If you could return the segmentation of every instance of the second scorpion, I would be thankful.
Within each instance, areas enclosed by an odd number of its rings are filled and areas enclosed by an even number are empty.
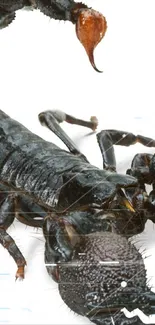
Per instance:
[[[39,121],[56,134],[64,143],[70,151],[62,150],[54,144],[42,139],[8,116],[0,110],[0,242],[9,252],[17,264],[16,278],[24,278],[25,259],[16,244],[7,231],[15,218],[25,224],[42,228],[45,240],[45,261],[49,275],[57,282],[61,297],[71,310],[90,319],[94,323],[100,325],[109,325],[113,323],[117,325],[139,325],[143,324],[137,315],[129,320],[121,310],[125,307],[130,311],[137,308],[141,309],[146,315],[154,314],[155,302],[155,295],[147,285],[146,271],[143,259],[139,251],[128,239],[144,230],[146,221],[150,218],[154,223],[155,201],[154,187],[155,161],[155,155],[145,154],[137,154],[132,162],[131,168],[126,175],[118,174],[116,170],[116,161],[113,147],[115,143],[124,146],[128,146],[138,142],[148,147],[155,147],[155,140],[146,137],[116,130],[104,130],[97,134],[97,138],[103,159],[103,170],[91,165],[60,126],[61,122],[65,121],[69,123],[82,125],[95,130],[97,126],[97,119],[93,117],[90,121],[84,121],[59,111],[46,111],[39,114]],[[153,184],[153,189],[150,195],[146,193],[145,184]],[[125,287],[121,286],[122,282],[126,283]]]

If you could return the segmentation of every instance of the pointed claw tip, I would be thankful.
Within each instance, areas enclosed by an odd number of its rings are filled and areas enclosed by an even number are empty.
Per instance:
[[[84,8],[79,11],[76,26],[76,33],[79,40],[84,47],[86,51],[89,58],[90,62],[96,72],[102,73],[103,71],[98,70],[94,62],[93,52],[95,48],[105,35],[107,28],[107,24],[106,20],[104,16],[98,12],[92,9],[88,9]]]

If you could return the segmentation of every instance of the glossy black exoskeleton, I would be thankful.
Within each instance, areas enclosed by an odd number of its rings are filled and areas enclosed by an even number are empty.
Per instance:
[[[15,278],[24,278],[25,259],[16,244],[7,231],[15,218],[28,225],[42,228],[45,240],[45,263],[49,274],[58,284],[60,294],[65,303],[75,312],[87,317],[93,322],[99,325],[109,325],[114,323],[118,325],[143,324],[137,316],[131,319],[126,318],[122,310],[124,306],[130,311],[139,307],[146,315],[154,314],[155,294],[148,288],[144,262],[142,256],[138,250],[128,239],[134,235],[140,233],[144,230],[146,221],[150,218],[154,223],[154,189],[148,196],[145,187],[146,182],[154,186],[154,157],[147,154],[136,155],[126,175],[117,173],[113,144],[128,146],[138,142],[146,146],[155,147],[155,141],[152,139],[117,130],[104,130],[97,134],[97,138],[103,158],[103,166],[102,170],[91,164],[62,129],[59,124],[64,121],[85,126],[95,130],[97,126],[97,119],[93,116],[90,121],[84,121],[59,111],[47,111],[39,114],[39,121],[52,131],[62,140],[69,150],[63,150],[54,144],[46,141],[31,132],[0,110],[0,242],[8,251],[14,259],[18,268]]]

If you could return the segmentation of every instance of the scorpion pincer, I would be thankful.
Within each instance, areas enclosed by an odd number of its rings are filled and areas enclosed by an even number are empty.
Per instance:
[[[44,14],[52,19],[63,21],[68,21],[75,25],[76,35],[79,40],[84,47],[87,54],[90,62],[93,67],[97,72],[102,72],[97,69],[94,61],[94,57],[93,53],[95,48],[105,35],[107,29],[107,25],[106,18],[100,13],[89,7],[81,2],[75,2],[72,0],[6,0],[0,0],[0,28],[4,28],[10,25],[11,22],[15,19],[16,15],[16,11],[22,9],[26,9],[39,10]]]
[[[146,315],[154,314],[155,302],[155,295],[147,285],[146,271],[143,259],[137,248],[129,241],[130,237],[143,231],[147,220],[151,219],[154,223],[154,192],[148,196],[145,189],[145,183],[153,184],[155,155],[144,160],[144,154],[135,156],[130,170],[124,175],[116,172],[116,162],[113,145],[116,144],[128,146],[138,142],[146,146],[155,147],[155,140],[119,130],[104,130],[96,134],[103,159],[103,170],[91,165],[60,126],[61,122],[65,121],[69,123],[82,125],[93,130],[97,128],[97,119],[93,116],[90,121],[84,121],[59,111],[46,111],[39,114],[39,120],[62,140],[69,150],[63,150],[54,144],[44,140],[31,132],[19,123],[0,111],[0,225],[0,242],[8,251],[14,259],[17,265],[16,278],[24,278],[25,259],[16,244],[7,231],[15,218],[28,225],[42,228],[45,240],[45,262],[49,275],[57,282],[61,297],[71,310],[88,318],[94,323],[100,325],[114,324],[118,325],[143,324],[138,316],[128,319],[122,310],[125,306],[129,311],[137,308],[141,309]]]

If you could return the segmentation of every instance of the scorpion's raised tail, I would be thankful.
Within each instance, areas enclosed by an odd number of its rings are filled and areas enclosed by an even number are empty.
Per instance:
[[[105,34],[107,29],[107,23],[105,17],[100,13],[80,2],[76,2],[73,0],[64,0],[66,1],[59,0],[49,1],[45,1],[37,0],[37,8],[41,10],[44,14],[52,18],[65,21],[67,20],[75,24],[76,28],[76,34],[79,40],[84,47],[91,63],[91,64],[96,71],[101,72],[96,67],[93,54],[94,50],[100,41],[101,41]]]

